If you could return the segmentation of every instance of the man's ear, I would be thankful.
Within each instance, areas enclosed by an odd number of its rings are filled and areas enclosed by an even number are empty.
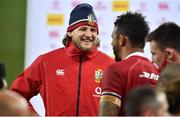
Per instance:
[[[72,37],[72,32],[67,32],[67,35],[70,37]]]
[[[128,41],[128,37],[121,35],[119,37],[119,43],[121,47],[122,45],[122,47],[126,45]]]
[[[173,63],[171,62],[175,62],[177,58],[176,51],[172,48],[166,48],[165,50],[168,62]]]

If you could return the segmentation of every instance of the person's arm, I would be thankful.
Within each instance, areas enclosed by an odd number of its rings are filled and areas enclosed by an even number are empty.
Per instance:
[[[99,116],[118,116],[118,114],[121,104],[121,100],[117,97],[110,95],[103,95],[100,100]]]
[[[121,105],[121,100],[123,95],[124,85],[125,84],[124,82],[123,75],[119,69],[118,70],[116,64],[109,66],[105,71],[101,80],[102,95],[100,100],[99,115],[102,116],[117,116],[121,113],[119,113]]]

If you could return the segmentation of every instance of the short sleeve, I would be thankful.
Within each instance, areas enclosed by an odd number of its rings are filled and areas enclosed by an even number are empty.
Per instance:
[[[102,95],[112,95],[117,97],[120,98],[124,95],[125,85],[125,79],[124,81],[125,77],[124,78],[123,74],[119,68],[118,67],[118,70],[116,65],[112,65],[108,67],[105,71],[103,75],[103,77],[101,83],[102,91]]]

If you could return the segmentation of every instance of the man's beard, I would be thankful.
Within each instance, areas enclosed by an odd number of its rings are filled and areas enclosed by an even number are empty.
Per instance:
[[[117,61],[117,62],[122,60],[122,58],[120,56],[120,51],[118,49],[114,48],[113,47],[113,52],[115,57],[115,61]]]
[[[91,38],[92,45],[91,48],[87,48],[87,47],[82,45],[81,43],[82,39],[78,41],[72,40],[72,43],[78,48],[83,51],[91,51],[95,48],[93,47],[96,47],[95,41],[97,40],[94,40]],[[89,39],[90,39],[90,38],[89,37]]]

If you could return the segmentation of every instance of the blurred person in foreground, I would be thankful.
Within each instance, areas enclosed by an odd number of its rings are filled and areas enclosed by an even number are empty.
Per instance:
[[[170,22],[166,22],[162,24],[148,35],[146,39],[149,43],[150,41],[150,48],[152,55],[152,62],[156,63],[158,66],[160,72],[167,64],[174,63],[180,63],[180,28],[176,23]]]
[[[3,63],[0,63],[0,90],[7,89],[7,83],[5,79],[5,67]]]
[[[166,94],[169,105],[169,108],[168,109],[171,114],[171,115],[176,116],[180,116],[180,76],[179,78],[171,81],[167,83],[163,90],[165,93]]]
[[[127,116],[165,116],[169,115],[168,112],[168,104],[166,96],[164,92],[157,92],[154,88],[147,86],[143,86],[141,87],[135,88],[130,91],[126,99],[125,104],[125,112]]]
[[[35,113],[31,113],[29,109],[28,103],[27,102],[22,96],[15,92],[7,89],[8,86],[5,78],[6,75],[5,66],[3,63],[0,63],[0,116],[32,116],[37,114]]]
[[[126,96],[130,90],[136,87],[144,85],[150,85],[155,86],[157,82],[159,75],[157,68],[150,61],[144,54],[145,38],[149,31],[149,28],[147,23],[144,18],[140,13],[136,13],[128,12],[126,13],[121,15],[117,17],[116,21],[114,23],[114,29],[112,33],[112,44],[114,52],[115,57],[118,62],[114,64],[109,66],[105,71],[101,82],[102,90],[102,96],[100,102],[99,116],[100,115],[106,115],[113,116],[124,115],[124,105],[126,97]]]
[[[95,14],[91,5],[84,3],[76,6],[72,11],[70,15],[69,25],[67,29],[67,33],[63,39],[63,43],[65,47],[49,52],[38,57],[24,72],[19,75],[15,81],[11,84],[11,89],[19,93],[23,96],[29,101],[32,97],[40,93],[44,103],[46,116],[94,116],[98,115],[98,110],[101,91],[100,80],[102,77],[104,69],[109,65],[115,62],[114,60],[105,54],[97,50],[99,45],[99,41],[97,37],[99,32],[97,20]]]
[[[168,109],[171,115],[178,116],[180,115],[180,94],[179,96],[180,92],[180,64],[178,63],[174,63],[167,65],[161,72],[158,83],[157,88],[159,90],[164,91],[167,96],[168,101],[169,105],[169,108]]]
[[[0,116],[29,116],[31,115],[28,105],[27,101],[20,95],[17,93],[7,89],[5,90],[6,89],[0,91]]]
[[[161,71],[157,86],[158,89],[160,90],[164,88],[164,86],[165,86],[170,82],[177,79],[180,79],[180,63],[173,63],[166,65],[166,67]]]

